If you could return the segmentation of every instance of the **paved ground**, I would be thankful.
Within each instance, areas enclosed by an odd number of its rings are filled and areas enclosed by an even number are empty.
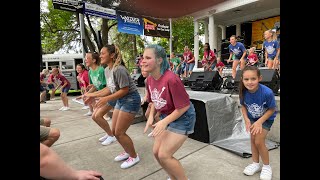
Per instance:
[[[90,169],[100,171],[103,175],[104,179],[119,180],[166,180],[167,176],[165,172],[153,157],[152,150],[153,140],[143,133],[145,121],[133,124],[128,131],[129,136],[132,138],[136,149],[141,159],[140,163],[131,168],[124,170],[120,168],[120,163],[113,161],[114,157],[123,151],[119,143],[117,142],[107,146],[103,146],[97,140],[105,134],[91,118],[87,116],[83,116],[88,110],[81,110],[81,105],[70,100],[75,96],[69,96],[69,100],[71,111],[61,111],[57,110],[62,106],[61,100],[47,101],[47,104],[40,104],[40,108],[41,116],[49,117],[52,121],[52,127],[60,128],[61,134],[60,138],[52,147],[68,164],[77,169]],[[183,166],[189,179],[194,180],[206,180],[210,179],[219,180],[259,179],[259,173],[252,176],[245,176],[242,172],[245,166],[251,162],[251,158],[244,158],[215,146],[188,138],[187,140],[174,156],[179,159]],[[269,151],[270,157],[270,163],[273,169],[273,180],[280,179],[280,148]]]

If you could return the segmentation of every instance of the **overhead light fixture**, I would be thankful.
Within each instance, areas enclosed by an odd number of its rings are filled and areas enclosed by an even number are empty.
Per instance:
[[[208,11],[210,15],[211,14],[214,14],[216,11],[216,9],[213,9]]]
[[[237,14],[241,12],[243,10],[237,9],[232,12],[236,14]]]

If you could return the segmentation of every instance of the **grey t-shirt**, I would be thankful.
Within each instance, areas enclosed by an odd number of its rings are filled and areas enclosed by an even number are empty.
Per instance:
[[[128,71],[124,66],[120,65],[118,67],[111,69],[109,69],[108,65],[105,69],[105,75],[107,83],[107,87],[110,89],[111,93],[114,93],[122,88],[129,86],[129,93],[136,91],[137,91],[137,88],[133,81],[133,80],[130,76]]]

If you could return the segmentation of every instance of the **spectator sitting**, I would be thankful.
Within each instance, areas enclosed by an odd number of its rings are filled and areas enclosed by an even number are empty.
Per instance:
[[[45,78],[49,73],[50,72],[46,69],[43,69],[41,73],[40,74],[40,94],[41,92],[40,97],[40,103],[46,103],[46,91],[47,93],[46,88],[47,84],[46,83],[44,80]]]
[[[220,57],[217,57],[217,60],[216,69],[219,73],[221,77],[222,76],[223,70],[225,66],[223,62],[222,62]]]
[[[60,133],[59,129],[55,128],[51,128],[50,126],[51,124],[51,120],[48,118],[40,118],[40,142],[44,144],[49,147],[53,145],[59,138],[60,137]]]
[[[256,53],[255,52],[255,47],[251,47],[249,50],[249,54],[247,58],[248,60],[247,64],[245,65],[256,66],[258,62],[258,58]]]

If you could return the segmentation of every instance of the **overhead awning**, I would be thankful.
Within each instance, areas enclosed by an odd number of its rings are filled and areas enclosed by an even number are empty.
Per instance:
[[[219,3],[226,1],[227,0],[196,0],[198,1],[190,0],[161,0],[157,1],[147,0],[102,0],[102,6],[112,8],[123,11],[134,13],[141,16],[146,16],[158,18],[176,18],[188,15]]]

